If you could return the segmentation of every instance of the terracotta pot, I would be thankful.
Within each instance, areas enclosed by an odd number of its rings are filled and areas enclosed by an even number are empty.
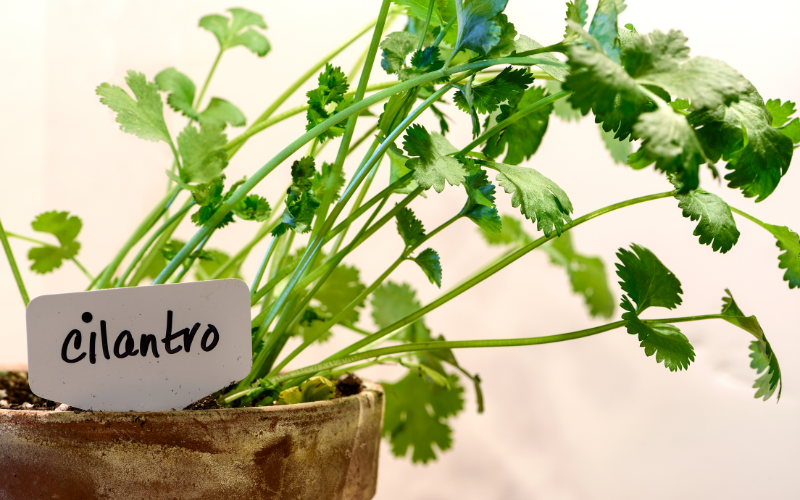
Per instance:
[[[384,400],[382,388],[377,384],[365,382],[366,389],[357,395],[328,401],[276,407],[164,412],[69,412],[0,410],[0,499],[124,499],[128,500],[193,499],[371,499],[375,492]]]

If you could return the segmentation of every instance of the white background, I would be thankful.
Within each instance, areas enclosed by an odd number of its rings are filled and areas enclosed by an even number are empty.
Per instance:
[[[720,321],[684,325],[698,356],[688,372],[672,373],[645,356],[635,340],[621,330],[561,345],[457,353],[462,363],[483,377],[487,412],[475,415],[474,397],[468,389],[467,411],[455,422],[454,447],[426,468],[383,454],[378,499],[466,499],[628,499],[800,497],[800,363],[797,319],[800,290],[790,290],[782,280],[773,238],[747,221],[737,220],[742,235],[739,244],[723,257],[696,243],[693,223],[682,218],[674,200],[662,200],[612,214],[579,227],[573,236],[580,251],[601,255],[612,269],[615,249],[635,241],[652,249],[681,280],[686,295],[677,315],[717,312],[724,287],[730,287],[745,313],[757,314],[783,366],[785,389],[781,403],[754,401],[747,335]],[[214,37],[195,27],[199,17],[236,5],[220,1],[170,2],[120,1],[0,2],[0,141],[0,216],[7,230],[32,235],[29,224],[37,213],[57,209],[77,213],[84,221],[80,259],[95,273],[109,260],[145,213],[163,196],[171,155],[165,143],[148,143],[119,131],[111,112],[99,103],[93,89],[102,81],[122,85],[127,69],[142,71],[149,77],[173,65],[200,85],[217,51]],[[800,101],[797,21],[800,3],[789,0],[750,2],[674,0],[670,2],[635,0],[621,18],[643,32],[680,28],[689,37],[692,54],[721,58],[749,77],[764,97]],[[252,120],[292,81],[316,60],[377,14],[378,2],[244,2],[239,4],[264,14],[273,51],[263,60],[240,48],[225,54],[208,95],[229,98]],[[428,316],[428,326],[451,339],[516,337],[551,334],[593,326],[579,299],[571,295],[563,271],[550,267],[544,254],[536,252]],[[528,164],[554,180],[572,197],[576,216],[617,201],[669,189],[665,178],[649,169],[638,173],[610,162],[591,120],[569,125],[554,120],[540,150]],[[468,221],[462,221],[432,241],[442,257],[446,289],[494,256]],[[800,177],[792,170],[772,196],[758,205],[704,176],[703,186],[763,220],[800,229],[796,199]],[[24,312],[8,266],[0,263],[0,363],[25,361]],[[510,2],[507,12],[519,31],[546,45],[561,39],[565,1]],[[230,180],[253,172],[305,129],[300,116],[253,138],[227,167]],[[365,283],[377,277],[400,250],[400,240],[390,225],[350,260],[360,266]],[[31,296],[84,289],[87,280],[67,262],[57,273],[42,277],[23,271]],[[462,207],[463,191],[450,188],[412,205],[429,229],[435,227]],[[440,294],[411,263],[402,265],[391,279],[413,283],[426,303]],[[241,221],[216,236],[212,246],[235,251],[256,227]],[[255,190],[274,201],[289,179],[288,163]],[[446,112],[461,123],[449,139],[458,146],[469,141],[468,117],[452,107]],[[310,362],[354,337],[343,331],[339,339],[297,360],[297,364]],[[335,61],[349,71],[368,39]],[[249,280],[266,245],[260,245],[243,271]],[[13,240],[13,249],[24,268],[29,244]],[[174,135],[185,124],[184,118],[172,116],[167,120]],[[373,82],[391,79],[376,67]],[[500,208],[511,214],[507,196],[501,195]],[[371,328],[368,314],[362,314],[362,327]],[[304,102],[301,92],[286,107]],[[188,226],[179,235],[193,234]]]

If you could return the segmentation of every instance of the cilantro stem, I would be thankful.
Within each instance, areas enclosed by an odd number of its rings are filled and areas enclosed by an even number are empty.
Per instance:
[[[212,78],[214,74],[220,60],[225,50],[221,48],[220,49],[214,61],[206,78],[203,86],[201,90],[193,107],[196,110],[198,110]]]
[[[184,215],[195,203],[193,199],[189,199],[180,210],[161,225],[151,236],[140,249],[134,258],[133,258],[128,267],[120,277],[114,288],[119,288],[125,286],[124,283],[130,274],[157,238],[170,226],[177,221],[179,221]]]
[[[410,79],[368,97],[348,107],[325,120],[290,143],[257,171],[244,183],[222,204],[211,218],[195,234],[169,263],[152,284],[160,284],[166,281],[176,269],[179,264],[246,195],[270,173],[304,145],[325,131],[366,108],[392,95],[453,74],[468,71],[479,70],[493,66],[506,64],[527,66],[544,64],[549,65],[563,65],[552,61],[530,58],[507,57],[474,62],[451,68],[434,71]],[[346,203],[352,194],[345,190],[342,200]],[[361,179],[354,184],[351,180],[351,186],[357,186]],[[426,100],[428,106],[434,102]],[[105,277],[106,283],[110,277]]]
[[[432,15],[433,10],[436,0],[430,0],[428,9],[425,21],[422,32],[419,36],[419,40],[417,48],[417,51],[421,50],[424,44],[424,40],[427,33]]]
[[[264,257],[251,286],[251,295],[257,290],[260,282],[263,276],[265,270],[271,258],[276,246],[277,241],[281,236],[274,236],[270,242],[268,249]]]
[[[326,360],[339,359],[373,343],[401,328],[415,321],[429,312],[444,304],[493,275],[531,251],[557,236],[555,231],[549,236],[541,237],[515,251],[487,269],[461,284],[432,302],[381,330],[341,350]],[[653,200],[670,197],[675,191],[664,192],[632,199],[621,202],[601,208],[574,220],[572,225],[564,229],[564,231],[570,230],[579,225],[602,215],[622,208]]]
[[[0,239],[8,261],[10,266],[25,307],[27,307],[30,301],[22,278],[11,248],[7,238],[7,235],[0,221]]]
[[[166,228],[153,246],[142,260],[133,276],[126,286],[137,286],[140,281],[145,278],[152,264],[158,257],[163,256],[162,250],[187,214],[185,213],[175,218],[173,223]]]
[[[189,255],[189,256],[183,264],[183,268],[179,274],[173,279],[171,283],[180,283],[184,276],[186,275],[200,255],[208,241],[213,234],[212,232],[201,242],[196,251]]]
[[[366,25],[350,38],[324,56],[316,63],[304,73],[281,94],[275,100],[250,126],[242,135],[248,134],[253,129],[266,120],[292,95],[310,78],[321,68],[327,63],[377,24],[379,18],[377,18]],[[232,155],[236,152],[252,133],[251,133],[237,145],[232,148],[228,155]]]
[[[465,155],[470,152],[478,145],[484,142],[489,138],[529,114],[547,105],[571,94],[573,91],[561,91],[545,97],[518,111],[509,117],[497,123],[492,127],[485,131],[454,155]]]
[[[114,273],[117,269],[124,258],[134,245],[151,229],[173,201],[180,191],[181,187],[177,186],[169,191],[165,196],[151,211],[140,224],[118,252],[102,273],[96,285],[96,289],[101,289],[106,288]]]

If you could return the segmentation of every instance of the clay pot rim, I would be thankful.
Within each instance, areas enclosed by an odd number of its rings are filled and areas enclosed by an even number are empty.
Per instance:
[[[263,412],[274,413],[274,412],[287,413],[301,412],[311,409],[319,409],[347,403],[354,400],[363,399],[366,403],[370,398],[369,393],[384,394],[383,388],[380,384],[367,379],[362,379],[362,391],[357,394],[328,400],[288,405],[252,407],[187,410],[148,411],[138,411],[112,412],[87,410],[78,412],[73,411],[37,410],[0,409],[0,416],[11,415],[22,416],[26,415],[44,417],[49,417],[55,415],[77,415],[103,417],[110,419],[123,418],[128,419],[132,416],[147,418],[181,418],[191,419],[196,416],[222,414],[226,416],[234,416],[240,414]]]

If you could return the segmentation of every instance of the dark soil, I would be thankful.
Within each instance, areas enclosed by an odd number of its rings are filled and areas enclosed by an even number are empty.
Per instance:
[[[26,372],[0,372],[0,409],[51,411],[59,407],[59,403],[38,397],[30,389]],[[336,398],[359,394],[362,389],[362,380],[353,374],[348,373],[336,381]],[[198,410],[219,409],[223,408],[213,396],[209,395],[187,406],[184,410]],[[77,408],[66,407],[71,411],[83,411]]]

